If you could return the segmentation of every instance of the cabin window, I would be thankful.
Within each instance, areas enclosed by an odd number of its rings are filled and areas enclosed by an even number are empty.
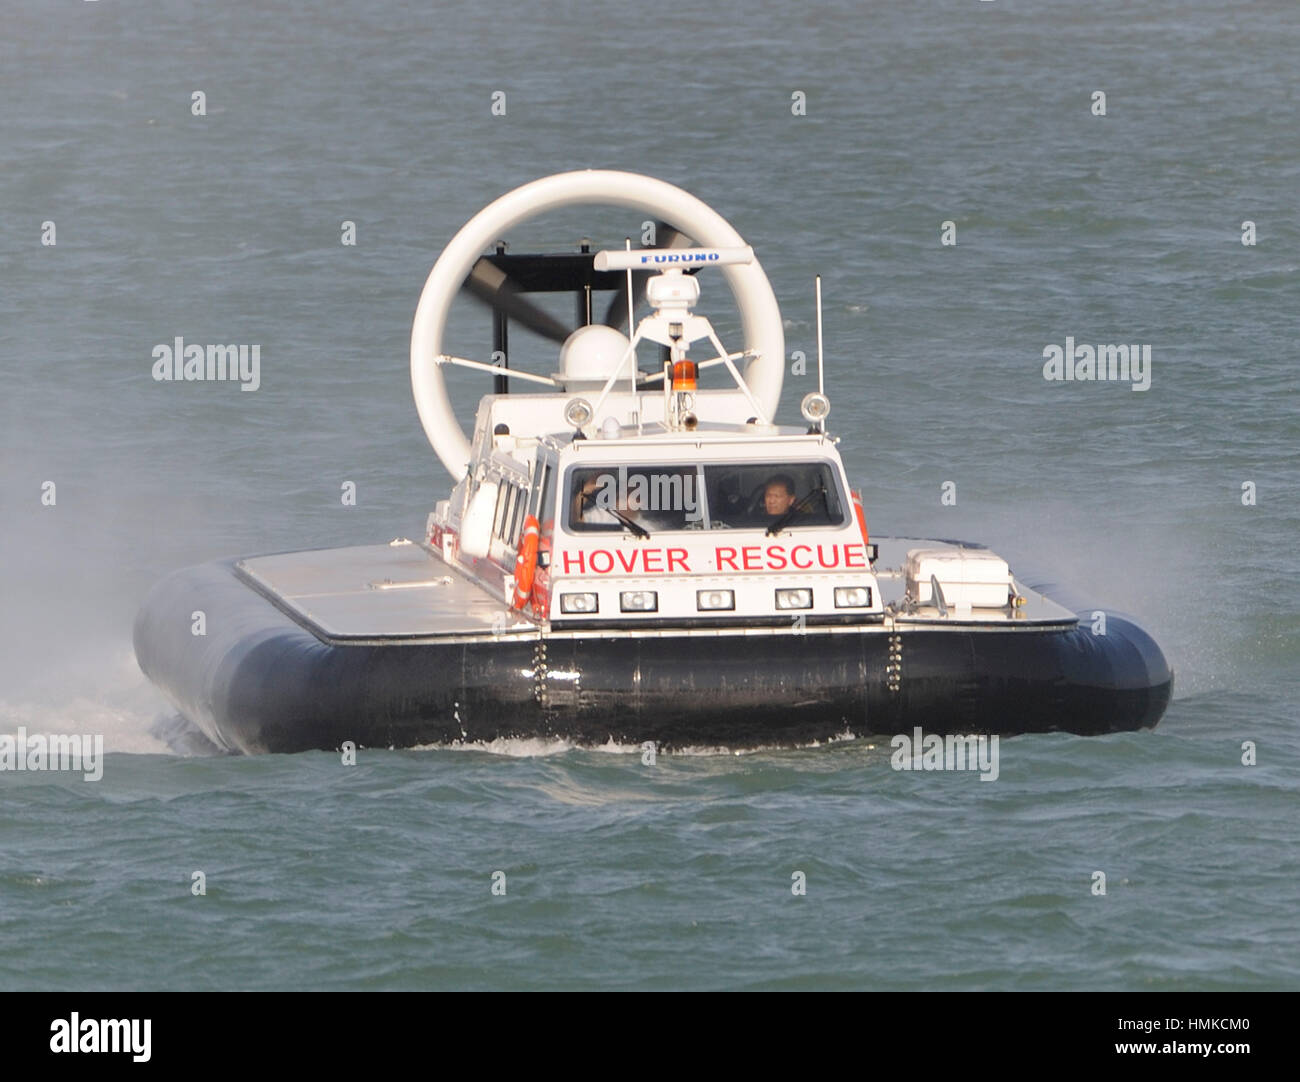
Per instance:
[[[510,541],[510,529],[517,501],[519,501],[519,487],[511,481],[501,480],[500,485],[500,494],[497,500],[497,525],[493,532],[503,541]]]
[[[498,498],[496,506],[493,532],[496,537],[509,546],[514,546],[522,529],[523,520],[526,514],[529,492],[525,487],[511,480],[502,479],[498,482],[499,486]]]
[[[785,518],[784,528],[841,526],[850,521],[837,470],[831,462],[721,463],[698,466],[650,465],[571,468],[567,480],[566,527],[571,532],[618,532],[630,529],[630,522],[650,532],[705,529],[765,528]]]
[[[493,532],[496,537],[504,539],[506,525],[508,521],[509,505],[512,490],[512,486],[503,480],[499,484]]]
[[[542,533],[548,535],[553,525],[556,467],[554,461],[547,461],[541,462],[541,481],[536,490],[541,494],[535,511]]]
[[[574,469],[570,471],[566,512],[568,530],[576,532],[618,532],[627,528],[626,522],[633,522],[650,532],[701,528],[704,518],[699,467],[694,465],[684,467],[680,465],[611,466]]]
[[[512,547],[517,544],[522,526],[527,500],[523,489],[518,489],[512,516],[508,541]]]
[[[703,469],[710,528],[766,528],[785,517],[788,528],[842,526],[848,522],[849,515],[839,482],[839,471],[829,462],[785,463],[707,464]]]

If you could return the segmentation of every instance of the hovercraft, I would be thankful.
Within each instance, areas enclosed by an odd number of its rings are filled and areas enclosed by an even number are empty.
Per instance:
[[[630,173],[588,170],[545,177],[500,197],[463,226],[433,267],[417,307],[411,341],[411,379],[421,424],[456,486],[432,511],[423,537],[367,546],[265,555],[213,562],[174,573],[153,587],[136,620],[133,642],[142,671],[220,748],[248,753],[368,746],[399,747],[549,736],[579,743],[745,748],[907,732],[947,734],[1102,733],[1155,727],[1171,696],[1172,674],[1157,644],[1133,622],[1107,612],[1104,627],[1013,575],[1005,560],[978,544],[871,535],[828,425],[829,401],[821,389],[802,400],[803,427],[774,423],[784,370],[784,329],[774,293],[754,253],[727,221],[698,199],[662,181]],[[588,203],[632,209],[660,222],[653,248],[512,255],[495,241],[538,213]],[[494,307],[493,363],[448,354],[442,345],[451,302],[465,288]],[[507,344],[511,320],[561,342],[557,373],[540,375],[509,368]],[[456,420],[444,378],[448,365],[491,373],[495,392],[481,398],[471,438]],[[740,311],[743,348],[730,353],[696,303],[721,278]],[[526,294],[575,294],[582,325],[570,333]],[[613,294],[604,323],[593,320],[594,296]],[[206,612],[206,635],[189,633],[197,609]],[[515,380],[542,387],[535,393],[511,391]],[[651,313],[634,321],[638,293]],[[726,386],[703,387],[707,368]]]

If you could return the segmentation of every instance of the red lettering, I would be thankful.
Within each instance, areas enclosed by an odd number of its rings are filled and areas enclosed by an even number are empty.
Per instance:
[[[660,563],[663,554],[662,550],[656,549],[651,550],[642,550],[643,568],[646,573],[655,572],[661,572],[663,568]]]
[[[614,558],[612,554],[605,550],[595,550],[590,553],[590,564],[592,572],[598,574],[605,574],[611,571],[614,566]],[[597,559],[602,557],[605,564],[603,569],[597,566]]]
[[[742,565],[745,570],[761,570],[761,563],[759,562],[760,546],[746,546],[741,549],[742,555]]]
[[[689,568],[687,564],[687,550],[679,548],[669,548],[667,551],[667,571],[670,573],[677,569],[675,565],[680,562],[680,570],[684,572],[689,572]]]
[[[867,566],[865,545],[855,544],[848,544],[844,546],[846,568],[866,568]],[[855,556],[859,558],[860,562],[855,561]]]
[[[573,555],[576,564],[577,574],[586,574],[584,553],[580,551]],[[571,574],[571,555],[567,550],[562,554],[564,574]]]
[[[617,555],[620,563],[627,572],[632,572],[636,566],[638,552],[634,550],[627,554],[624,550],[618,550]]]
[[[715,549],[716,565],[718,570],[724,569],[724,566],[729,569],[735,571],[739,570],[735,564],[735,549],[730,547],[719,547]]]
[[[790,553],[790,562],[793,567],[797,569],[810,569],[813,565],[811,556],[813,551],[810,546],[802,544],[794,546]],[[809,554],[808,562],[802,564],[795,558],[801,549]]]
[[[768,547],[767,551],[768,563],[769,570],[783,570],[787,565],[788,559],[784,549],[779,546],[774,545]],[[779,559],[779,563],[775,562]]]
[[[839,545],[831,545],[831,551],[832,560],[828,563],[825,555],[823,551],[824,546],[818,544],[817,549],[818,562],[822,568],[831,569],[838,567],[839,563]]]

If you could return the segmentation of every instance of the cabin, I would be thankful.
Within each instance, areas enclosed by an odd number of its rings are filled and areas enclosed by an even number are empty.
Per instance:
[[[731,421],[698,420],[690,430],[665,425],[658,394],[624,394],[607,399],[608,414],[569,431],[524,435],[526,421],[558,407],[551,396],[488,396],[479,407],[471,469],[430,517],[428,541],[448,563],[504,601],[514,599],[528,519],[537,524],[536,554],[522,615],[559,626],[636,626],[741,623],[753,625],[878,622],[884,613],[871,561],[874,554],[834,440],[823,432],[741,418],[739,395],[696,391],[691,404],[701,417],[734,415]]]

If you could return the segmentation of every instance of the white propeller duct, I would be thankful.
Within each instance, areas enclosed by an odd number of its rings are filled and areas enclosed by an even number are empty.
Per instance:
[[[778,304],[762,267],[735,229],[709,206],[678,187],[648,176],[618,171],[588,170],[546,176],[505,194],[475,215],[453,238],[435,264],[423,288],[413,324],[410,355],[413,394],[423,429],[443,464],[457,481],[466,475],[471,445],[453,410],[438,357],[444,353],[442,342],[451,305],[475,262],[497,239],[526,220],[553,210],[580,205],[606,205],[632,209],[660,219],[694,239],[700,248],[680,251],[728,250],[729,257],[695,264],[717,266],[734,294],[740,314],[746,349],[758,354],[744,367],[744,379],[769,417],[775,415],[784,375],[784,333]],[[745,249],[743,258],[731,256],[735,249]]]

